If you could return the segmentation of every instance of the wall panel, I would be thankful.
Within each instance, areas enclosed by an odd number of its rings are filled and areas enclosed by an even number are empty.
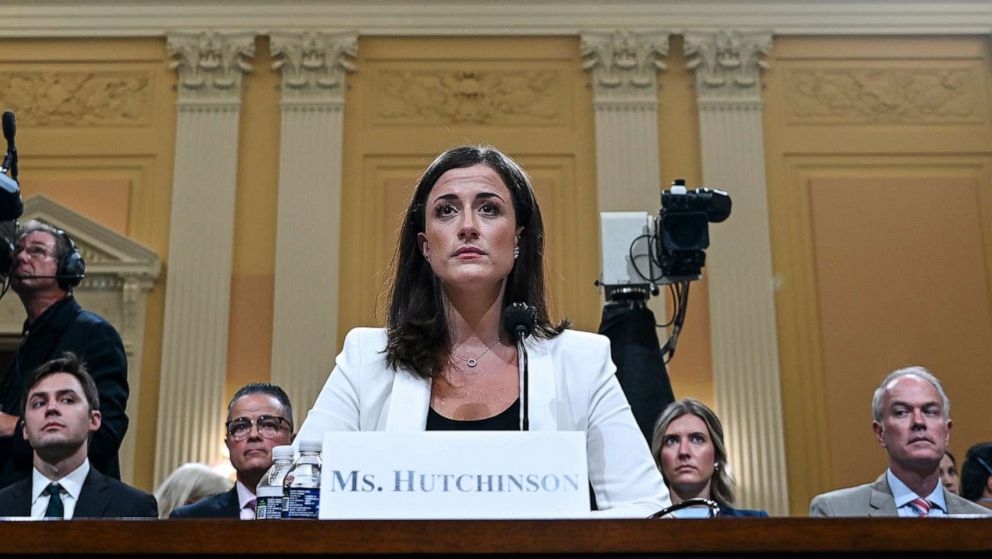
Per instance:
[[[872,481],[887,463],[871,432],[870,391],[887,372],[911,362],[928,366],[944,381],[953,403],[955,426],[951,448],[960,454],[976,441],[992,439],[978,387],[992,357],[989,258],[992,253],[992,128],[988,39],[983,37],[881,38],[782,38],[777,40],[767,80],[765,125],[774,263],[778,284],[777,307],[792,514],[804,514],[811,496],[828,489]]]

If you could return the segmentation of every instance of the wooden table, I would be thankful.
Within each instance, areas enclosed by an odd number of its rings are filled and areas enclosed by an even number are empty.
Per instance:
[[[120,554],[177,553],[207,555],[293,555],[324,554],[354,556],[419,554],[423,555],[616,556],[667,557],[708,556],[728,557],[799,556],[859,556],[939,557],[958,556],[992,557],[992,519],[875,519],[739,518],[735,519],[685,520],[400,521],[295,521],[175,520],[0,522],[0,539],[5,553],[82,554]]]

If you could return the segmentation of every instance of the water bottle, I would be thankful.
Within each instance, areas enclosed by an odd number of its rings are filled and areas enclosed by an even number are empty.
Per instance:
[[[294,448],[288,444],[272,448],[273,464],[260,481],[256,490],[256,520],[269,520],[282,518],[282,507],[284,488],[284,480],[293,464]]]
[[[283,518],[296,519],[318,519],[319,503],[321,468],[321,459],[320,454],[322,446],[321,441],[301,441],[299,445],[300,455],[285,478],[284,485]]]

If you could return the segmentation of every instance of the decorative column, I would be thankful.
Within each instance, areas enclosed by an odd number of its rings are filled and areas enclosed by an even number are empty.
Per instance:
[[[592,72],[596,132],[597,176],[600,211],[646,211],[653,214],[660,207],[659,188],[658,97],[657,72],[666,69],[662,59],[668,54],[669,36],[668,31],[638,32],[619,30],[613,33],[584,32],[581,36],[581,53],[584,59],[584,68]]]
[[[276,60],[274,67],[282,70],[281,137],[273,318],[272,381],[286,389],[297,412],[296,424],[301,424],[332,368],[336,352],[340,231],[341,171],[346,74],[355,69],[353,62],[357,54],[357,33],[329,34],[308,31],[271,34],[271,49]]]
[[[641,211],[654,214],[660,206],[660,183],[657,73],[666,68],[663,60],[669,50],[669,32],[660,30],[643,32],[619,30],[612,33],[596,32],[582,33],[580,46],[585,68],[592,74],[595,121],[598,206],[600,212]],[[665,297],[652,297],[647,304],[657,318],[666,316]]]
[[[743,506],[766,509],[772,514],[788,514],[787,483],[769,225],[764,164],[760,70],[768,66],[761,58],[770,52],[773,40],[770,32],[743,33],[725,30],[714,32],[686,32],[684,45],[689,68],[696,72],[704,185],[724,189],[732,196],[734,208],[728,221],[710,227],[711,241],[707,262],[711,319],[711,339],[717,407],[726,430],[731,464],[738,480],[740,500]]]
[[[239,115],[243,73],[252,70],[248,62],[254,53],[254,34],[249,32],[231,33],[201,32],[168,34],[167,49],[179,74],[175,161],[170,232],[156,450],[155,481],[156,485],[176,467],[188,461],[210,462],[217,459],[221,448],[227,358]]]

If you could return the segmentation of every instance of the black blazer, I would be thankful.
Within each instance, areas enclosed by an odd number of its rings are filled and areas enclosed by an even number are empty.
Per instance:
[[[230,518],[239,519],[241,509],[236,486],[229,491],[203,499],[195,503],[178,508],[170,514],[170,518]]]
[[[158,518],[157,503],[154,497],[100,473],[91,466],[89,473],[83,485],[72,518]],[[31,513],[32,479],[29,477],[0,491],[0,517],[29,517]]]
[[[33,324],[25,324],[25,335],[0,385],[0,404],[3,412],[20,416],[27,378],[34,369],[65,351],[72,351],[83,360],[98,389],[102,424],[90,440],[88,454],[91,466],[102,473],[116,479],[120,478],[118,451],[129,424],[125,411],[129,393],[126,354],[120,337],[113,326],[97,315],[82,309],[71,295],[50,306]],[[33,455],[31,447],[22,437],[22,425],[20,422],[12,437],[0,438],[0,488],[31,476]]]

